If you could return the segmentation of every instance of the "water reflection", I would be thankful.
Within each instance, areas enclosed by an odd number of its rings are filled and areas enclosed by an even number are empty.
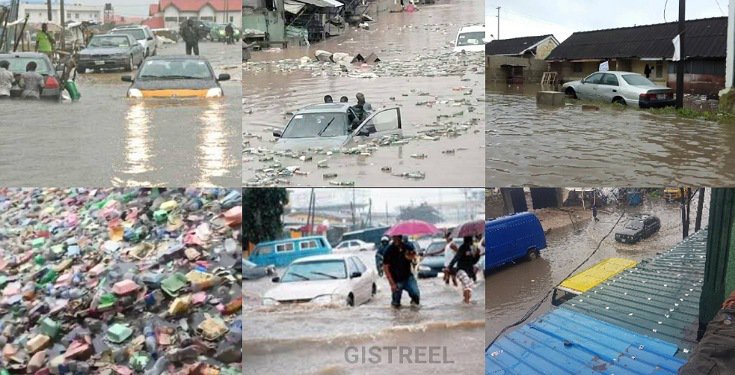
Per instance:
[[[146,109],[144,102],[138,102],[131,105],[126,115],[125,130],[126,139],[125,142],[125,150],[126,168],[123,172],[129,174],[138,174],[147,172],[151,170],[150,162],[151,156],[151,144],[149,134],[150,127],[149,116],[152,116]]]
[[[221,100],[208,100],[207,109],[202,112],[199,118],[201,125],[200,129],[199,158],[199,162],[201,175],[197,185],[204,186],[213,186],[211,179],[225,176],[228,172],[228,165],[232,162],[228,160],[227,149],[228,142],[224,115],[227,105]]]

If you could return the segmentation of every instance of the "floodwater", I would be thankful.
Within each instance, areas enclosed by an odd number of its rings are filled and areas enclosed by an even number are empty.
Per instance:
[[[0,164],[1,185],[9,186],[137,186],[141,185],[180,186],[239,186],[239,177],[241,72],[239,68],[241,48],[218,43],[202,42],[200,46],[200,55],[208,57],[216,73],[232,74],[233,82],[222,82],[226,97],[222,99],[206,100],[173,99],[142,101],[133,101],[125,98],[129,84],[119,79],[125,72],[115,71],[78,75],[77,84],[83,97],[76,103],[65,102],[59,104],[43,102],[7,101],[0,103]],[[159,55],[184,53],[183,43],[159,47]]]
[[[420,11],[412,13],[393,13],[383,10],[375,15],[369,30],[347,28],[344,34],[307,47],[292,46],[252,52],[252,61],[244,63],[243,102],[243,183],[248,186],[286,185],[297,186],[320,186],[342,183],[354,183],[358,186],[480,186],[484,183],[482,163],[471,163],[467,160],[482,161],[484,144],[481,134],[484,128],[484,55],[480,52],[463,55],[452,54],[451,42],[462,25],[483,22],[483,3],[475,0],[461,0],[456,2],[422,6]],[[367,155],[320,152],[312,155],[313,160],[299,160],[299,155],[274,154],[272,150],[275,139],[272,135],[273,129],[285,127],[293,112],[308,105],[322,103],[324,95],[331,95],[335,101],[346,95],[354,105],[356,92],[363,92],[375,110],[396,106],[400,108],[404,134],[409,142],[398,145],[368,147]],[[300,60],[306,56],[312,59],[316,50],[367,55],[373,52],[383,61],[376,65],[346,65],[346,72],[337,64]],[[326,160],[327,168],[317,168],[317,161]],[[285,168],[298,169],[299,173],[292,175]],[[333,173],[338,175],[325,180],[324,175]],[[423,173],[423,178],[401,177],[409,174],[419,177]]]
[[[377,280],[378,292],[370,302],[356,307],[260,306],[260,298],[266,291],[275,286],[268,277],[255,281],[244,281],[244,322],[246,326],[243,339],[244,365],[249,374],[375,374],[379,373],[422,374],[444,371],[467,374],[481,374],[484,368],[483,346],[484,334],[484,282],[479,276],[471,304],[463,304],[460,290],[446,285],[438,278],[418,280],[421,296],[421,308],[408,307],[408,295],[404,292],[401,310],[390,308],[390,289],[384,277]],[[373,347],[417,346],[434,346],[446,348],[446,364],[400,364],[395,357],[392,364],[388,361],[387,352],[383,352],[380,363],[349,363],[345,353],[349,347],[368,350]],[[374,252],[356,252],[368,268],[375,269]]]
[[[578,272],[583,270],[606,258],[615,257],[629,258],[639,261],[653,256],[674,246],[682,240],[681,215],[678,203],[666,203],[660,198],[653,198],[651,202],[646,200],[641,207],[617,207],[612,204],[598,211],[599,223],[592,222],[590,210],[585,211],[576,218],[574,224],[553,228],[547,235],[547,247],[536,260],[521,262],[501,268],[487,276],[486,301],[486,344],[494,339],[503,328],[514,323],[521,318],[576,267],[602,242],[599,250]],[[625,224],[628,215],[634,213],[651,213],[661,219],[661,228],[658,233],[634,245],[617,243],[614,239],[614,231],[603,240],[603,238],[613,227],[620,228]],[[532,316],[529,321],[552,308],[550,296]],[[706,226],[709,209],[710,189],[706,191],[702,225]],[[696,197],[692,203],[690,215],[690,236],[693,232],[696,213]],[[624,211],[625,215],[616,226],[616,222]],[[542,221],[545,231],[548,230],[546,222]]]
[[[566,186],[570,185],[595,186],[606,184],[625,186],[702,186],[718,186],[731,184],[735,179],[735,126],[710,122],[655,115],[649,111],[631,108],[617,108],[601,105],[599,111],[582,111],[581,101],[570,100],[564,108],[537,108],[535,101],[535,89],[527,88],[525,93],[505,88],[488,88],[486,142],[487,146],[486,179],[488,186],[534,185],[539,186]]]

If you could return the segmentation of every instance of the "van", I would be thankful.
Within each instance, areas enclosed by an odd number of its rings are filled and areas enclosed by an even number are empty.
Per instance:
[[[472,25],[470,26],[464,26],[460,28],[455,39],[453,51],[456,52],[485,52],[486,34],[485,25]]]
[[[586,270],[564,280],[559,286],[554,289],[552,297],[552,305],[557,306],[579,295],[583,294],[607,280],[629,268],[636,266],[637,262],[633,260],[621,258],[609,258],[599,262]]]
[[[546,241],[544,231],[538,218],[533,213],[521,213],[485,222],[485,241],[486,245],[485,270],[487,271],[518,260],[523,258],[534,259],[538,256],[540,251],[546,248]]]
[[[324,236],[311,236],[307,237],[277,240],[277,241],[264,242],[257,244],[251,255],[248,259],[257,265],[264,267],[272,265],[276,267],[283,267],[288,265],[295,260],[303,257],[319,255],[326,255],[332,253],[332,247]]]

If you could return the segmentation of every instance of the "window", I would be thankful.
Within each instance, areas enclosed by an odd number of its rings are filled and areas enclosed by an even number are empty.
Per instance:
[[[573,72],[576,73],[582,73],[583,71],[583,63],[579,62],[576,62],[572,63]]]
[[[605,74],[601,82],[601,84],[612,86],[619,86],[619,83],[617,77],[613,74]]]
[[[656,78],[662,78],[663,76],[663,62],[661,61],[657,61],[655,67],[655,74]]]
[[[267,255],[272,254],[273,250],[274,249],[270,246],[264,246],[262,247],[256,247],[253,252],[254,255]]]
[[[347,263],[348,275],[351,277],[353,273],[358,272],[359,272],[356,264],[353,257],[349,257],[351,258],[347,258]]]
[[[276,245],[276,252],[290,252],[294,250],[294,244],[290,242],[288,243],[287,243]]]
[[[79,19],[80,16],[79,13],[75,13],[75,19]]]
[[[176,16],[172,17],[166,17],[163,19],[167,22],[178,22],[178,17],[174,17]]]
[[[299,243],[300,250],[314,249],[319,247],[316,240],[309,240],[307,241],[303,241]]]
[[[357,270],[362,273],[364,273],[367,271],[367,267],[364,264],[359,258],[355,257],[353,258],[357,267]]]
[[[604,74],[602,73],[595,73],[586,78],[585,78],[584,82],[587,83],[593,84],[597,84],[601,83],[601,80]]]

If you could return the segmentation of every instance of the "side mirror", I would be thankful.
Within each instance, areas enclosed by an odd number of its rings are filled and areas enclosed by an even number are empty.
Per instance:
[[[276,283],[280,282],[280,277],[276,277],[278,276],[274,277],[270,280],[274,283]]]
[[[148,40],[151,41],[149,40],[154,40],[154,37],[148,37],[147,40]]]
[[[283,133],[282,130],[278,129],[274,130],[273,131],[273,136],[277,138],[281,138]]]
[[[352,278],[358,278],[362,276],[362,274],[363,273],[355,271],[357,272],[353,272],[350,276]]]
[[[584,80],[583,78],[580,82],[581,84],[585,84],[586,82],[585,78]]]
[[[133,82],[133,80],[132,76],[128,75],[123,75],[121,78],[122,81],[127,82]]]
[[[223,73],[218,76],[218,81],[227,81],[231,79],[231,76],[229,74]]]

